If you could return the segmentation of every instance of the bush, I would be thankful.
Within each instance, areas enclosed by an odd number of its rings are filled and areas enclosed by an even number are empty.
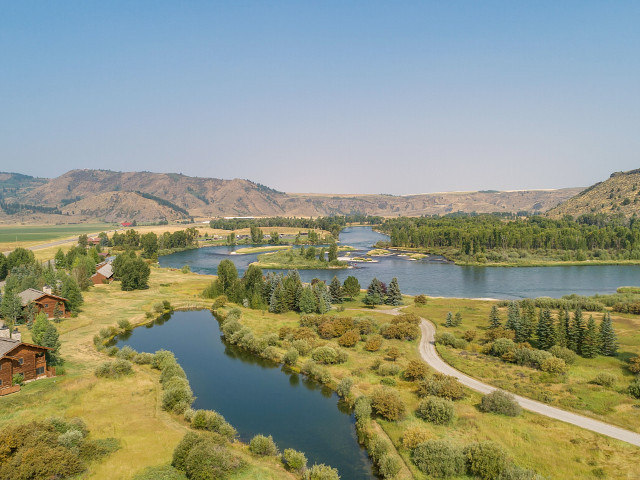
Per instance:
[[[636,374],[640,373],[640,356],[636,356],[629,359],[629,363],[628,367],[631,372]]]
[[[18,374],[13,374],[12,379],[12,385],[18,385],[22,386],[24,382],[24,375],[21,373],[16,373]]]
[[[119,348],[116,346],[112,346],[107,349],[107,355],[111,357],[115,356],[119,351]]]
[[[364,349],[372,352],[377,351],[381,348],[383,340],[382,336],[380,335],[371,335],[367,340],[364,345]]]
[[[421,294],[414,297],[414,304],[417,306],[422,306],[427,304],[427,298],[426,296]]]
[[[212,305],[211,309],[215,311],[225,306],[228,301],[228,299],[225,295],[221,295],[216,298],[215,299]]]
[[[164,350],[158,350],[154,355],[151,364],[152,368],[163,370],[167,365],[177,363],[174,355],[172,352]]]
[[[119,319],[117,323],[120,329],[124,330],[126,332],[130,331],[134,328],[133,327],[129,320],[125,319]]]
[[[153,354],[146,352],[141,352],[143,353],[139,353],[133,357],[133,362],[137,364],[151,364],[151,363],[153,359]]]
[[[84,461],[89,462],[98,460],[116,451],[120,448],[120,441],[115,438],[104,438],[92,440],[85,439],[81,444],[79,450],[79,457]]]
[[[283,358],[284,363],[288,365],[294,365],[297,361],[299,355],[298,350],[294,349],[296,348],[290,348],[285,354]]]
[[[571,350],[565,347],[557,346],[559,345],[555,345],[549,349],[549,353],[550,353],[555,357],[562,359],[568,365],[573,364],[577,358],[577,354]]]
[[[455,344],[457,339],[454,334],[453,334],[449,332],[446,332],[438,334],[435,337],[435,343],[447,346],[452,346],[452,348]]]
[[[148,467],[144,470],[133,477],[133,480],[186,480],[186,476],[181,472],[177,470],[171,465],[164,465],[162,466],[158,466]]]
[[[373,393],[371,399],[371,407],[375,413],[388,420],[396,421],[404,415],[406,408],[398,392],[394,389],[380,388]]]
[[[327,345],[327,346],[318,347],[311,352],[311,357],[317,362],[324,364],[332,364],[343,363],[347,360],[346,353]]]
[[[378,463],[378,470],[384,479],[394,478],[399,472],[401,468],[401,462],[399,458],[395,455],[389,453],[382,456]]]
[[[640,399],[640,378],[635,378],[630,384],[628,388],[628,392],[632,397]]]
[[[404,372],[404,377],[409,380],[418,380],[426,378],[428,376],[429,372],[427,365],[423,361],[417,360],[411,360],[408,364]]]
[[[132,364],[128,360],[118,359],[112,362],[105,362],[98,366],[94,372],[97,377],[112,378],[118,378],[123,376],[128,375],[133,373]]]
[[[498,478],[507,467],[509,463],[506,452],[500,445],[490,441],[485,441],[470,444],[464,450],[466,457],[468,470],[472,474],[486,480],[490,480]]]
[[[441,478],[465,474],[465,468],[466,458],[462,449],[446,440],[429,440],[414,448],[411,455],[412,460],[419,470],[428,475]]]
[[[353,385],[353,381],[351,378],[347,377],[342,379],[341,379],[337,386],[336,390],[338,395],[345,398],[349,396],[351,389]]]
[[[500,414],[508,416],[518,416],[521,412],[521,408],[512,394],[499,390],[495,390],[489,394],[483,396],[480,406],[480,410],[484,412],[488,412]]]
[[[455,414],[454,406],[451,400],[431,396],[421,401],[416,410],[416,416],[431,423],[439,425],[443,425],[451,423],[454,418]]]
[[[306,467],[307,463],[307,459],[304,453],[297,451],[293,449],[285,449],[282,458],[283,463],[287,469],[296,472],[302,472]]]
[[[163,368],[160,377],[160,382],[164,384],[169,380],[175,377],[186,378],[186,374],[180,365],[176,363],[170,364]]]
[[[196,410],[191,421],[191,426],[196,429],[206,430],[214,432],[230,440],[234,438],[237,434],[236,430],[228,423],[226,421],[222,415],[212,410]]]
[[[352,347],[356,345],[360,340],[360,332],[355,329],[348,331],[341,336],[337,340],[338,344],[343,347]]]
[[[82,432],[74,429],[71,429],[66,432],[59,435],[58,438],[58,443],[62,446],[73,451],[78,452],[79,447],[83,440],[84,440],[84,436]]]
[[[493,343],[491,352],[493,356],[501,357],[506,354],[515,352],[515,346],[514,342],[510,339],[504,338],[497,338]]]
[[[385,324],[381,330],[382,337],[389,339],[408,340],[415,340],[420,334],[420,330],[418,326],[412,323],[405,322],[403,323],[399,323]]]
[[[591,382],[591,383],[606,387],[612,387],[616,383],[617,377],[613,374],[606,372],[602,372],[597,375]]]
[[[544,480],[544,478],[536,473],[535,471],[524,469],[515,465],[510,465],[500,474],[499,480]]]
[[[292,343],[293,348],[297,350],[300,355],[304,356],[308,355],[311,350],[312,350],[312,346],[306,340],[300,339],[298,340],[294,340]]]
[[[514,355],[515,359],[515,363],[531,367],[540,369],[543,362],[547,359],[552,357],[552,354],[546,351],[527,348],[517,348]]]
[[[471,342],[476,338],[477,334],[476,330],[468,330],[463,333],[463,339],[468,342]]]
[[[398,374],[400,370],[400,366],[396,364],[392,363],[381,363],[378,367],[377,371],[378,375],[385,376],[394,376]]]
[[[212,480],[226,477],[232,472],[243,466],[242,460],[237,457],[224,446],[205,440],[194,445],[187,457],[185,463],[185,468],[188,478],[200,480]]]
[[[316,464],[310,468],[305,471],[302,477],[303,480],[339,480],[340,478],[338,472],[338,470],[326,465],[322,464]]]
[[[552,357],[543,361],[541,365],[540,364],[540,369],[545,372],[555,374],[563,374],[567,372],[569,367],[568,366],[563,359],[556,357]]]
[[[266,436],[258,434],[253,437],[250,442],[249,446],[249,450],[254,454],[262,456],[274,456],[278,455],[278,449],[271,436],[266,437]]]
[[[358,423],[365,423],[369,421],[371,417],[372,410],[371,403],[371,399],[365,396],[361,396],[356,399],[354,409],[354,415]]]
[[[164,391],[162,397],[162,408],[167,411],[172,411],[175,413],[183,413],[186,409],[190,407],[194,400],[193,393],[187,380],[179,377],[175,377],[164,385]]]
[[[184,471],[186,468],[186,459],[189,453],[194,446],[202,441],[203,441],[203,436],[194,432],[187,432],[175,448],[173,454],[172,465],[179,470]]]
[[[433,436],[429,432],[422,427],[418,426],[410,426],[403,432],[402,439],[402,443],[405,449],[412,449],[416,447],[420,444],[425,442]]]
[[[453,400],[458,400],[464,398],[465,394],[463,386],[455,377],[438,373],[427,379],[420,381],[418,385],[417,394],[422,397],[431,396],[435,396]]]

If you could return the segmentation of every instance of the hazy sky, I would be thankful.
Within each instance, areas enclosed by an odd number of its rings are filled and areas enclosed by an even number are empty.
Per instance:
[[[247,178],[284,191],[400,194],[455,190],[549,188],[587,185],[606,178],[612,172],[640,167],[640,2],[628,1],[344,1],[103,1],[0,1],[0,170],[52,177],[74,168],[101,168],[124,171],[144,170],[226,178]]]

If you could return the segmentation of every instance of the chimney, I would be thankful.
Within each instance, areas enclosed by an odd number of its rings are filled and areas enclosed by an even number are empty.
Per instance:
[[[51,295],[52,293],[52,287],[48,285],[44,285],[43,290],[44,293]]]
[[[12,335],[12,339],[14,340],[21,341],[21,334],[18,330],[17,328],[13,331]]]

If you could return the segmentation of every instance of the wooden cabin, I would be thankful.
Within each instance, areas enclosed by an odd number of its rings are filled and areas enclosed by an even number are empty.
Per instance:
[[[12,379],[15,374],[22,374],[25,381],[30,381],[42,378],[50,377],[55,375],[55,369],[47,368],[45,352],[50,348],[21,342],[19,339],[7,338],[0,338],[0,396],[19,391],[21,387],[12,385]]]
[[[111,264],[106,262],[97,265],[97,269],[95,274],[91,278],[94,285],[106,283],[110,283],[113,279],[113,269]]]
[[[18,294],[21,300],[23,309],[30,303],[32,303],[36,306],[39,312],[43,312],[47,314],[48,318],[54,318],[56,313],[56,305],[61,313],[62,318],[63,317],[67,316],[65,305],[66,299],[52,294],[52,293],[30,288]]]

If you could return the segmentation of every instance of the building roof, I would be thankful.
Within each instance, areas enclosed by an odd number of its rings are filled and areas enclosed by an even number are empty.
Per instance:
[[[64,301],[67,299],[51,294],[47,293],[31,288],[17,294],[21,300],[22,306],[25,306],[31,302],[33,302],[44,296],[48,296],[56,298]]]
[[[0,357],[4,356],[4,355],[12,350],[20,344],[21,342],[20,340],[5,338],[0,338]]]
[[[109,278],[114,275],[113,274],[113,269],[111,264],[107,263],[108,264],[104,265],[98,269],[97,268],[97,273],[99,273],[104,276],[104,277]]]

